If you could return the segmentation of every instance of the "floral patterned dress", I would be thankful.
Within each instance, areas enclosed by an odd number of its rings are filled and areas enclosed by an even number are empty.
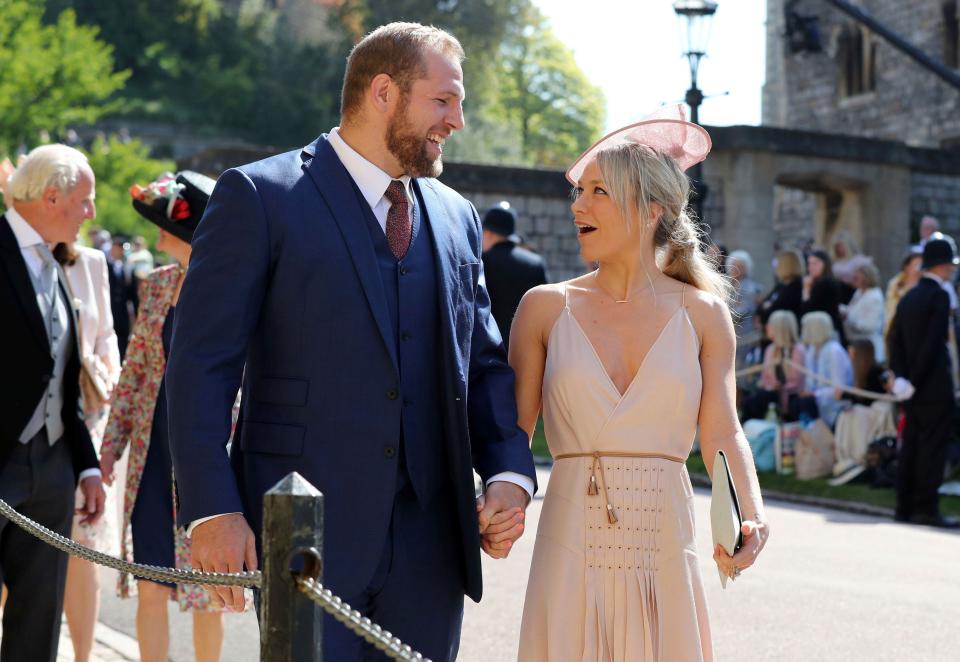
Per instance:
[[[128,347],[119,382],[114,392],[111,411],[100,454],[113,453],[118,460],[129,447],[121,540],[121,557],[133,563],[133,548],[131,520],[150,444],[155,408],[166,363],[162,338],[164,321],[173,301],[182,270],[178,265],[157,268],[144,279],[140,295],[140,307]],[[199,586],[180,584],[175,591],[180,610],[212,610],[206,590]],[[176,568],[191,569],[189,540],[183,528],[175,526],[174,535]],[[128,573],[120,573],[117,593],[124,598],[136,595],[136,579]],[[175,489],[171,475],[171,490]]]

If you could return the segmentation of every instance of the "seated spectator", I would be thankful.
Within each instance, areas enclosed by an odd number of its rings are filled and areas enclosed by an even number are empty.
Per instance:
[[[904,257],[901,264],[901,271],[888,282],[885,299],[884,336],[888,333],[899,302],[905,293],[917,284],[921,276],[922,253],[915,248],[911,248]]]
[[[800,343],[796,317],[789,311],[781,310],[773,312],[766,326],[766,335],[770,342],[764,353],[759,390],[744,400],[743,411],[745,419],[764,418],[771,403],[775,404],[781,417],[786,420],[796,419],[790,410],[790,398],[797,395],[804,386],[803,374],[790,363],[804,365],[804,348]]]
[[[847,340],[851,342],[855,340],[868,340],[873,343],[877,360],[882,363],[885,359],[885,345],[883,333],[884,309],[883,294],[879,286],[879,273],[871,261],[860,265],[854,273],[854,281],[856,291],[848,306],[842,308],[841,313],[844,318],[844,325]]]
[[[829,426],[834,427],[837,416],[842,408],[842,393],[837,390],[836,386],[851,386],[853,382],[852,366],[848,355],[837,339],[836,330],[830,317],[824,312],[818,311],[805,314],[801,321],[801,337],[806,346],[805,353],[805,363],[807,372],[805,389],[802,395],[815,398],[819,415]]]
[[[824,250],[813,250],[807,258],[808,273],[803,280],[802,304],[801,308],[802,314],[817,311],[823,311],[830,316],[838,333],[842,345],[844,341],[840,308],[841,286],[833,275],[831,258]]]
[[[856,388],[881,394],[890,392],[891,383],[888,377],[892,374],[878,363],[875,353],[875,344],[869,339],[859,339],[851,342],[848,352],[853,372],[853,384]],[[875,400],[871,398],[853,395],[846,396],[855,404],[871,405]]]
[[[832,485],[844,484],[862,473],[865,468],[865,456],[870,443],[880,437],[897,435],[894,420],[894,409],[892,403],[864,396],[846,395],[853,405],[840,412],[837,418],[835,436],[835,461]],[[877,364],[874,352],[874,344],[871,340],[861,339],[852,342],[848,350],[853,370],[854,386],[860,389],[881,394],[891,392],[893,383],[893,376]]]
[[[753,263],[751,256],[745,250],[735,250],[726,259],[726,272],[730,278],[733,291],[730,305],[737,338],[737,367],[741,368],[745,361],[745,356],[756,342],[756,330],[754,315],[761,297],[761,289],[759,284],[751,278]]]
[[[783,251],[776,256],[775,273],[777,283],[762,301],[758,309],[761,324],[765,326],[773,312],[780,310],[790,310],[798,320],[801,316],[803,264],[800,255],[793,251]]]

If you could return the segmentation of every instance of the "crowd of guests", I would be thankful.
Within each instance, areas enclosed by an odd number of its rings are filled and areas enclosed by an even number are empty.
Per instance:
[[[47,527],[86,546],[134,562],[167,567],[190,568],[190,544],[183,527],[176,523],[175,489],[166,429],[164,365],[170,343],[173,313],[190,253],[190,242],[213,188],[213,180],[195,173],[167,174],[143,188],[135,187],[133,208],[160,229],[156,249],[173,261],[157,268],[143,238],[114,237],[95,227],[87,234],[91,248],[74,243],[80,223],[96,218],[94,174],[82,153],[63,144],[35,148],[2,183],[5,209],[0,228],[0,247],[22,255],[22,261],[4,258],[11,278],[0,281],[0,304],[6,315],[0,338],[19,348],[12,369],[22,377],[21,395],[4,394],[10,405],[0,451],[0,498]],[[30,660],[55,658],[61,610],[65,613],[77,661],[90,660],[100,601],[99,573],[92,563],[62,554],[33,536],[3,530],[11,524],[0,519],[4,628],[0,658]],[[194,613],[194,642],[197,661],[219,660],[223,637],[222,611],[202,587],[156,583],[121,575],[118,590],[122,597],[138,596],[137,632],[142,660],[167,660],[169,645],[167,602],[173,600]],[[73,411],[66,403],[80,399],[82,411]],[[22,306],[17,303],[36,299],[40,309]],[[172,200],[179,200],[173,220],[168,213]]]
[[[744,374],[754,374],[749,368],[757,365],[758,377],[741,380],[740,400],[743,419],[769,418],[773,412],[781,423],[822,419],[837,435],[837,448],[854,448],[853,457],[838,458],[834,473],[855,477],[863,465],[875,426],[850,423],[868,417],[899,416],[896,519],[945,527],[957,527],[956,521],[939,513],[936,493],[945,475],[948,448],[953,439],[953,417],[957,371],[957,250],[953,239],[939,232],[939,222],[927,215],[920,224],[920,243],[905,248],[900,270],[889,279],[884,292],[880,275],[872,258],[861,253],[848,233],[838,232],[829,249],[811,248],[803,253],[786,250],[775,255],[775,283],[767,290],[752,279],[752,259],[745,251],[732,251],[723,264],[734,287],[733,309],[738,340],[737,367]]]
[[[176,520],[176,492],[166,424],[165,363],[169,352],[175,308],[191,251],[191,240],[215,183],[199,173],[166,174],[147,186],[131,188],[135,211],[160,229],[156,250],[171,262],[158,267],[143,237],[115,236],[93,224],[87,232],[88,247],[70,240],[71,229],[62,232],[64,241],[53,242],[45,228],[57,220],[41,196],[82,195],[68,220],[76,227],[95,218],[95,177],[82,153],[63,144],[39,147],[0,177],[7,222],[13,237],[0,236],[22,250],[26,264],[43,263],[49,251],[49,283],[29,272],[36,291],[59,291],[42,311],[62,380],[46,389],[40,402],[69,400],[63,382],[80,383],[84,435],[68,434],[43,426],[43,418],[33,412],[30,438],[20,441],[30,453],[34,444],[54,440],[53,448],[72,447],[59,464],[72,464],[83,480],[68,510],[55,516],[39,511],[33,501],[3,470],[8,448],[0,456],[0,497],[55,530],[88,547],[138,563],[190,569],[190,539]],[[76,661],[90,660],[100,601],[99,575],[95,564],[58,553],[37,539],[25,535],[21,545],[2,549],[5,622],[24,628],[7,628],[2,651],[13,659],[35,659],[57,641],[37,629],[60,627],[37,613],[66,614]],[[223,637],[222,608],[203,587],[157,583],[121,573],[117,590],[121,597],[137,597],[137,634],[143,660],[167,660],[169,645],[167,603],[172,600],[193,613],[196,660],[219,660]],[[503,201],[486,212],[483,219],[483,257],[494,317],[506,342],[520,298],[529,288],[548,282],[544,261],[516,232],[517,214]],[[6,557],[11,554],[46,562],[64,573],[62,583],[47,581],[40,566],[23,569]],[[74,309],[78,357],[62,342],[57,346],[57,329],[70,326],[66,309],[71,304]],[[171,199],[182,205],[170,214]],[[69,455],[85,457],[80,465]]]
[[[21,310],[14,301],[38,299],[42,319],[11,317],[1,336],[9,346],[32,346],[38,335],[32,325],[42,325],[48,340],[34,358],[28,351],[16,359],[19,373],[39,376],[28,397],[6,399],[28,404],[7,418],[18,448],[0,448],[0,497],[91,548],[150,565],[190,568],[190,541],[176,517],[176,492],[168,440],[164,369],[171,342],[173,316],[191,250],[191,241],[215,182],[189,171],[132,189],[134,208],[161,232],[157,247],[173,261],[157,268],[143,238],[112,237],[100,228],[89,232],[89,249],[50,229],[67,214],[75,225],[96,217],[93,173],[81,152],[59,145],[36,148],[15,170],[6,190],[6,224],[0,224],[0,244],[22,254],[26,271],[0,293],[8,310]],[[732,308],[738,339],[737,368],[760,367],[758,380],[742,394],[743,418],[764,418],[772,409],[783,422],[819,418],[834,429],[854,406],[871,407],[869,393],[892,394],[901,399],[905,416],[899,459],[897,520],[940,526],[957,526],[937,511],[937,496],[952,430],[956,370],[956,247],[929,216],[921,224],[921,243],[906,249],[900,271],[888,281],[885,295],[873,260],[859,252],[850,235],[837,234],[829,250],[781,251],[775,258],[776,283],[769,290],[753,280],[753,260],[747,252],[710,247],[733,286]],[[77,660],[90,659],[99,600],[96,568],[87,562],[51,554],[43,542],[27,537],[0,550],[4,584],[9,590],[5,619],[15,626],[3,639],[4,653],[34,660],[40,648],[57,644],[39,630],[55,631],[60,625],[36,617],[38,610],[58,614],[63,604]],[[120,577],[120,595],[138,597],[137,629],[143,660],[165,660],[168,648],[167,601],[194,612],[194,640],[197,660],[218,660],[223,637],[222,606],[201,587],[163,584]],[[543,259],[516,234],[517,213],[505,202],[486,211],[483,220],[483,260],[493,316],[506,343],[519,300],[531,288],[549,281]],[[68,470],[81,482],[63,513],[48,515],[49,503],[37,504],[37,486],[56,483]],[[61,422],[51,424],[50,407],[70,402],[72,383],[82,390],[82,413],[63,408]],[[30,462],[50,475],[14,476],[9,459]],[[63,584],[40,579],[52,566],[62,568]],[[66,213],[48,206],[49,196],[69,201]],[[76,352],[64,339],[70,326],[76,334]],[[33,565],[13,561],[17,558],[36,559]]]

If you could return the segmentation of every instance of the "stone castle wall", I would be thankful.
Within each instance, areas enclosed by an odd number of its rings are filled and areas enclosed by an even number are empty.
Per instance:
[[[767,59],[763,103],[763,125],[902,141],[910,145],[936,147],[960,137],[960,90],[953,88],[875,34],[875,91],[844,98],[840,93],[842,65],[837,37],[843,25],[853,25],[852,19],[821,0],[799,0],[792,7],[803,16],[817,16],[824,51],[789,54],[783,36],[785,30],[784,7],[787,0],[767,0]],[[944,0],[855,0],[856,4],[925,53],[942,62],[946,56],[947,22],[944,17]]]

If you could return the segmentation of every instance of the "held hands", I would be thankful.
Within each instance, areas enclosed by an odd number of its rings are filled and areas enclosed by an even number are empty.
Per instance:
[[[100,459],[100,468],[104,483],[109,486],[113,485],[115,478],[115,464],[117,460],[116,456],[110,452],[105,452]]]
[[[198,525],[194,528],[191,538],[192,564],[194,568],[206,572],[231,573],[244,571],[244,565],[248,571],[257,571],[257,560],[254,534],[241,513],[233,513],[219,516]],[[243,587],[216,586],[207,588],[215,607],[225,607],[238,612],[243,611],[245,604]]]
[[[515,542],[524,532],[525,510],[530,497],[523,488],[513,483],[501,481],[495,481],[488,486],[485,493],[477,499],[477,508],[479,528],[481,536],[481,548],[491,557],[497,559],[506,558]]]
[[[84,516],[79,520],[84,524],[94,524],[103,514],[105,502],[105,492],[103,487],[101,478],[98,476],[88,476],[80,482],[80,489],[83,496],[83,502],[81,506],[77,508],[75,512]]]
[[[752,566],[757,557],[764,547],[769,535],[769,525],[755,517],[755,520],[743,520],[741,531],[743,538],[742,547],[732,558],[720,544],[716,545],[713,557],[721,571],[732,579],[736,579],[742,571]]]

